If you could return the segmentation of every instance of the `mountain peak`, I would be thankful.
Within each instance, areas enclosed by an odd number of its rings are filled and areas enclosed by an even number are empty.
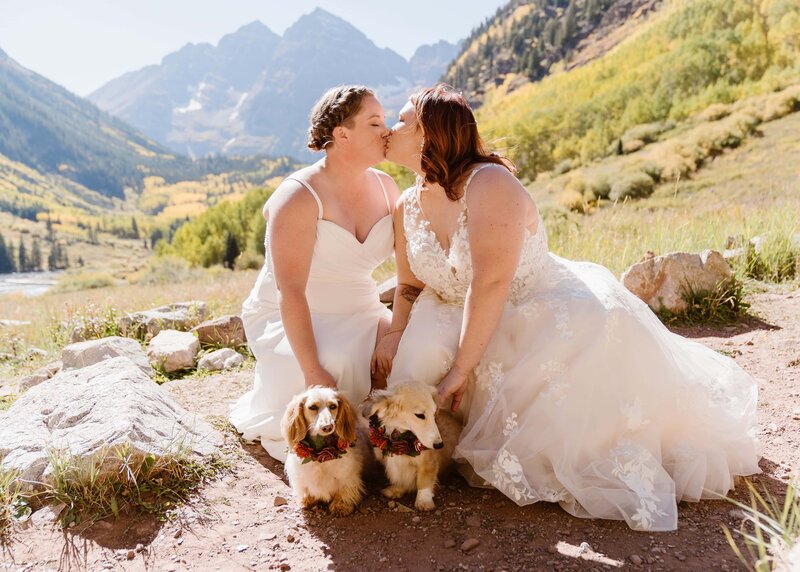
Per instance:
[[[276,34],[267,26],[259,20],[254,21],[242,26],[233,33],[225,36],[225,37],[234,36],[263,37],[276,37]]]

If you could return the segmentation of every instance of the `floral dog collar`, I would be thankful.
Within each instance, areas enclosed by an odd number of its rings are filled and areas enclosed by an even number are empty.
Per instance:
[[[347,440],[339,438],[335,433],[330,435],[321,437],[314,437],[308,435],[295,446],[294,451],[299,458],[303,459],[302,464],[313,462],[324,462],[340,458],[347,453],[347,449],[355,443],[349,443]]]
[[[428,449],[419,440],[413,432],[409,431],[400,432],[396,429],[392,431],[391,435],[386,436],[386,429],[382,424],[376,413],[370,417],[370,427],[369,436],[372,446],[381,450],[384,456],[399,455],[418,456],[422,451]]]

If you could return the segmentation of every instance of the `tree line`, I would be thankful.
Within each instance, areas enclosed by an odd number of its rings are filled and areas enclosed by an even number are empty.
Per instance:
[[[37,236],[32,237],[31,241],[26,244],[25,238],[21,236],[16,246],[11,239],[7,243],[4,236],[0,233],[0,274],[19,272],[38,272],[46,270],[63,270],[70,267],[69,256],[65,245],[56,236],[52,228],[52,224],[48,219],[47,224],[47,234],[44,241],[49,247],[46,260],[44,256],[45,249],[42,244],[42,240]]]

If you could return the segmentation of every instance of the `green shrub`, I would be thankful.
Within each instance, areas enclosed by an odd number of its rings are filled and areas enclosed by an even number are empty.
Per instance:
[[[174,284],[199,279],[205,275],[203,271],[190,268],[189,263],[181,257],[166,255],[153,258],[150,260],[145,268],[131,277],[130,282],[135,284],[146,285],[151,285]]]
[[[611,191],[611,186],[606,175],[604,174],[595,174],[586,181],[586,188],[591,192],[595,199],[608,199]]]
[[[681,323],[688,324],[727,324],[736,322],[747,313],[749,305],[744,299],[743,284],[734,278],[724,283],[720,283],[715,289],[708,291],[696,291],[688,287],[684,293],[683,298],[687,305],[685,310],[680,313],[674,313],[667,311],[658,312],[659,317],[664,323],[671,324]]]
[[[701,121],[716,121],[724,118],[730,115],[732,111],[731,107],[732,106],[720,103],[716,103],[708,107],[697,115]]]
[[[660,134],[671,129],[675,126],[674,122],[655,122],[637,125],[626,131],[622,137],[623,143],[636,140],[640,140],[645,144],[655,142]]]
[[[654,180],[644,172],[640,172],[627,173],[621,174],[619,178],[613,181],[610,188],[609,199],[613,201],[618,201],[627,198],[642,198],[650,196],[654,189]]]
[[[258,270],[263,266],[265,258],[262,254],[248,250],[239,255],[235,262],[235,270],[244,270],[253,269]]]

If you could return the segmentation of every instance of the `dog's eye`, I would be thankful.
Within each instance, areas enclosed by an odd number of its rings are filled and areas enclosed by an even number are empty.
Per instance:
[[[425,414],[421,413],[417,413],[419,414],[415,414],[417,418],[424,420],[425,418]]]
[[[329,406],[330,411],[331,410],[336,410],[338,406],[337,404],[333,404]]]
[[[308,408],[309,410],[316,411],[319,409],[319,406],[315,404],[314,405],[310,405]]]

